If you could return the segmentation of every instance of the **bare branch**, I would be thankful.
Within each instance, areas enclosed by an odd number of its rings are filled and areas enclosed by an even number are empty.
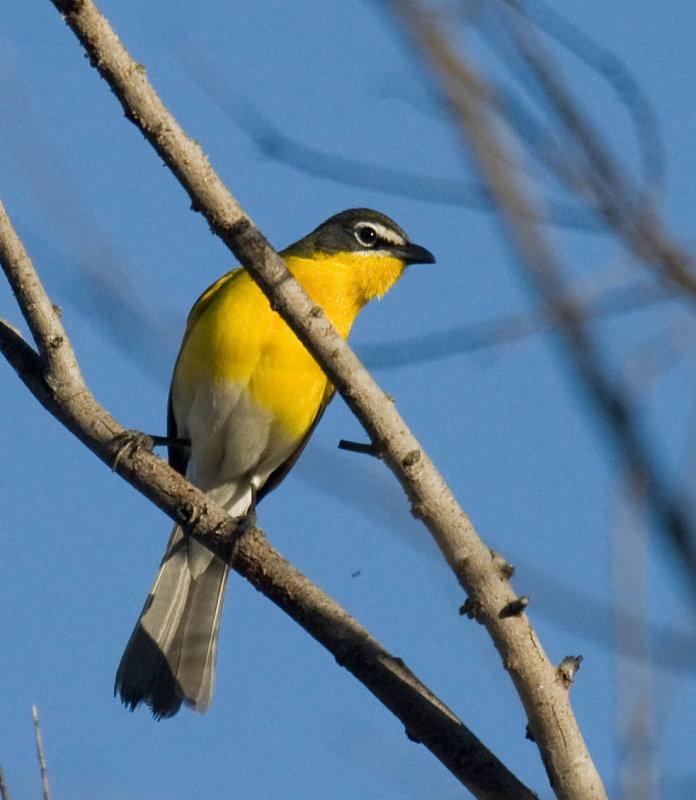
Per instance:
[[[67,340],[65,331],[60,321],[60,311],[51,305],[35,272],[27,253],[15,232],[2,206],[0,204],[0,259],[3,264],[13,264],[12,270],[7,272],[8,279],[36,343],[47,380],[53,382],[79,380],[79,370],[71,348],[63,346]]]
[[[628,248],[663,277],[669,280],[689,294],[692,299],[696,298],[696,276],[693,265],[687,254],[671,241],[650,203],[650,198],[636,190],[628,176],[608,153],[599,135],[579,109],[559,77],[560,71],[553,66],[541,42],[530,25],[510,23],[509,30],[522,56],[528,64],[569,134],[578,144],[590,167],[584,174],[598,202],[598,210],[608,223],[620,236]],[[519,6],[517,0],[504,0],[511,7]],[[529,208],[520,208],[520,213],[529,214]],[[568,176],[559,172],[559,177],[565,181]]]
[[[44,800],[50,800],[50,793],[46,765],[43,748],[37,708],[35,704],[32,707],[32,714],[34,725],[37,752],[42,782],[43,796]]]
[[[409,495],[413,511],[429,528],[476,610],[477,619],[486,626],[522,698],[545,763],[559,797],[603,797],[603,791],[572,714],[566,690],[546,656],[524,613],[505,616],[500,613],[518,602],[499,559],[486,548],[420,445],[406,428],[398,413],[326,320],[325,315],[308,298],[211,169],[200,148],[183,133],[146,80],[142,70],[130,57],[90,0],[52,0],[85,47],[92,61],[120,99],[129,118],[135,122],[182,183],[213,229],[226,242],[271,300],[272,304],[314,356],[346,400]],[[581,795],[565,789],[578,783],[588,791]]]
[[[561,685],[524,613],[501,617],[501,611],[519,602],[497,561],[479,539],[469,521],[415,438],[410,434],[394,408],[325,319],[322,311],[312,304],[217,179],[202,154],[179,129],[102,18],[90,2],[66,2],[54,1],[87,49],[92,60],[112,86],[131,119],[138,121],[139,126],[195,199],[194,206],[204,212],[214,231],[218,232],[269,296],[273,305],[317,359],[369,433],[411,499],[413,513],[427,525],[475,607],[478,620],[486,626],[519,690],[538,742],[572,741],[572,757],[550,771],[553,780],[564,783],[567,772],[576,772],[578,759],[584,772],[591,763],[571,711],[566,689]],[[542,745],[542,755],[548,770],[556,765]],[[197,166],[205,177],[199,194],[197,188],[201,181]],[[591,783],[601,789],[601,784],[596,776]],[[178,161],[179,153],[185,153],[186,161]]]
[[[250,527],[240,535],[235,521],[161,459],[139,446],[137,437],[132,437],[96,403],[83,381],[64,330],[52,363],[46,364],[8,323],[0,322],[0,350],[40,402],[107,464],[190,533],[203,542],[294,619],[325,647],[404,723],[408,737],[425,745],[475,796],[487,800],[531,800],[535,796],[413,674],[400,659],[393,656],[365,631],[347,612],[287,562],[269,545],[261,529]],[[60,320],[51,316],[52,307],[26,253],[0,203],[0,260],[13,285],[29,287],[17,298],[42,351],[54,339]],[[62,378],[57,382],[49,381],[48,374],[55,372]]]

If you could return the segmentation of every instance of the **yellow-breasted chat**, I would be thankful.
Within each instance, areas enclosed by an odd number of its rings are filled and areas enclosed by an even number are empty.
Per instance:
[[[170,464],[235,517],[244,517],[264,495],[277,485],[297,459],[333,394],[333,388],[317,363],[277,313],[245,270],[237,268],[214,283],[193,305],[174,371],[169,398],[168,431]],[[184,702],[202,713],[209,709],[214,687],[218,630],[228,571],[227,564],[175,525],[158,574],[120,662],[114,687],[131,710],[144,701],[158,718],[173,716]],[[409,263],[434,263],[433,254],[412,242],[389,217],[369,209],[352,209],[337,214],[280,253],[292,273],[345,339],[361,307],[391,289]]]

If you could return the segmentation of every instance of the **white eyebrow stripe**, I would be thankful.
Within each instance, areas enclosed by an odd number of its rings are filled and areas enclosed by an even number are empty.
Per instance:
[[[377,222],[366,222],[362,224],[372,226],[377,233],[380,239],[391,244],[398,245],[402,245],[406,244],[406,240],[397,234],[394,230],[383,225]]]

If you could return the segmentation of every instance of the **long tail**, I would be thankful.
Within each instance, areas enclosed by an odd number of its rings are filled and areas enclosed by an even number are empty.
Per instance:
[[[116,675],[115,690],[132,710],[141,702],[146,703],[157,718],[174,716],[183,702],[202,713],[208,710],[213,696],[219,623],[228,574],[227,565],[197,541],[187,536],[176,526],[150,593],[123,655]]]

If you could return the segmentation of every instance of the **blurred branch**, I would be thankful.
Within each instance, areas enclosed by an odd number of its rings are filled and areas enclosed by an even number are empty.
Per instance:
[[[616,649],[615,677],[617,690],[616,721],[620,756],[621,800],[657,800],[660,781],[657,767],[656,708],[654,664],[648,618],[649,604],[647,586],[649,541],[644,504],[644,488],[626,479],[614,502],[615,508],[611,529],[612,568]],[[632,624],[626,625],[625,613],[628,608],[633,619]],[[638,654],[638,659],[622,657],[627,652]]]
[[[4,778],[4,774],[0,766],[0,800],[9,800],[9,795],[6,784]]]
[[[502,144],[487,104],[479,101],[488,94],[486,85],[459,54],[452,50],[441,26],[413,3],[396,1],[396,7],[441,83],[450,103],[452,112],[478,158],[493,195],[498,201],[503,222],[528,277],[558,323],[571,361],[584,387],[606,421],[633,478],[645,485],[650,509],[674,548],[688,576],[692,590],[696,590],[696,546],[691,519],[686,505],[670,492],[641,437],[634,410],[628,398],[612,385],[605,373],[598,349],[588,330],[582,314],[568,296],[552,250],[538,228],[532,223],[529,208],[532,203],[505,165],[512,157]],[[607,166],[606,175],[616,174],[613,166]]]
[[[521,94],[508,85],[510,81],[495,80],[488,75],[490,98],[497,114],[504,119],[515,133],[529,155],[544,168],[547,174],[557,179],[579,197],[582,205],[588,206],[586,213],[589,217],[595,216],[598,229],[606,230],[597,198],[597,191],[588,173],[588,165],[582,150],[573,137],[568,135],[565,122],[549,102],[545,90],[528,61],[520,52],[519,43],[511,31],[523,26],[536,32],[537,23],[532,21],[514,0],[501,0],[498,4],[491,4],[477,28],[511,77],[524,88]],[[658,194],[657,184],[648,181],[662,164],[662,151],[652,110],[643,96],[639,94],[624,72],[619,72],[622,79],[620,92],[612,82],[619,79],[600,69],[596,62],[597,54],[592,51],[595,58],[586,65],[617,91],[634,124],[645,177],[640,191],[646,201]],[[522,19],[510,14],[508,6],[514,7],[522,15]],[[624,84],[628,84],[633,90],[629,105],[628,90]],[[584,51],[577,58],[590,57]],[[637,190],[631,201],[636,201],[638,194]],[[566,32],[565,45],[570,33]],[[513,167],[519,170],[521,165],[517,164]],[[511,26],[511,16],[515,24]],[[584,50],[590,46],[586,42]],[[611,63],[618,70],[619,66]]]
[[[530,279],[559,323],[573,364],[587,389],[611,426],[626,459],[633,480],[644,482],[648,489],[652,510],[669,533],[687,567],[691,581],[696,580],[696,551],[689,535],[689,520],[683,509],[672,501],[643,445],[628,401],[610,385],[604,374],[600,357],[588,333],[582,316],[567,296],[552,250],[537,227],[529,221],[539,216],[530,212],[531,203],[517,180],[518,170],[507,166],[514,161],[511,150],[503,145],[498,122],[491,112],[488,87],[461,55],[452,49],[443,26],[435,16],[414,2],[396,2],[392,5],[426,59],[450,105],[451,111],[479,162],[480,168],[498,204],[504,224]],[[607,196],[614,192],[613,181],[621,188],[624,181],[565,98],[565,93],[558,89],[555,76],[548,76],[547,86],[567,119],[568,127],[574,127],[596,170],[608,184]],[[559,795],[583,796],[578,774],[571,776],[567,786],[553,786]],[[568,742],[541,742],[541,748],[553,758]],[[538,71],[547,77],[548,66],[540,64],[538,51],[525,50],[525,56],[532,58]],[[585,790],[588,797],[598,788],[594,785]]]
[[[367,163],[335,154],[330,154],[296,140],[279,129],[248,99],[239,92],[230,80],[220,74],[200,50],[189,44],[177,53],[177,57],[199,89],[242,129],[265,156],[315,176],[366,189],[432,202],[465,207],[486,211],[495,209],[485,186],[451,178],[437,177]],[[547,215],[538,221],[584,231],[596,231],[601,228],[582,208],[558,201],[549,202]]]
[[[30,390],[47,409],[116,472],[223,559],[300,624],[404,723],[409,737],[426,745],[433,753],[475,796],[489,800],[530,800],[535,796],[419,681],[400,659],[390,654],[342,608],[295,569],[269,545],[262,531],[251,527],[240,536],[235,521],[161,459],[139,446],[139,440],[128,433],[96,402],[83,381],[57,309],[52,306],[4,210],[0,204],[0,260],[39,348],[37,353],[8,325],[0,320],[0,350]]]
[[[368,368],[391,369],[481,350],[524,339],[530,336],[553,329],[558,322],[545,307],[535,309],[490,320],[462,325],[443,331],[406,337],[393,341],[371,344],[356,345],[356,350]],[[609,290],[595,300],[587,301],[575,292],[569,292],[569,301],[575,304],[586,320],[594,320],[676,299],[676,294],[672,288],[658,284],[644,282]]]
[[[511,10],[507,17],[507,29],[518,50],[565,127],[568,137],[577,144],[586,161],[586,169],[576,173],[584,178],[598,205],[598,211],[608,224],[621,238],[630,250],[664,277],[696,299],[696,278],[692,262],[686,253],[670,240],[652,206],[649,197],[637,190],[627,174],[612,157],[587,117],[579,108],[564,86],[558,65],[554,64],[534,30],[520,11],[521,7],[517,0],[502,0]],[[559,171],[559,177],[574,188],[567,172]],[[529,214],[528,203],[519,212]]]
[[[655,111],[649,99],[631,72],[616,54],[588,37],[553,8],[540,0],[525,2],[518,0],[499,0],[526,17],[529,21],[571,53],[605,81],[626,109],[632,120],[640,153],[644,193],[653,196],[665,186],[665,154]]]
[[[50,793],[45,759],[44,754],[40,727],[37,708],[35,704],[32,707],[32,712],[39,765],[42,783],[43,795],[44,800],[50,800]]]
[[[0,41],[0,122],[6,133],[5,157],[21,168],[24,174],[24,185],[30,190],[33,207],[44,214],[48,222],[30,234],[33,241],[38,237],[48,252],[44,262],[53,271],[43,276],[55,286],[59,279],[65,288],[64,292],[92,325],[96,321],[118,347],[127,352],[137,351],[137,362],[148,377],[169,381],[168,364],[175,354],[176,342],[172,342],[172,332],[176,330],[170,319],[163,317],[152,297],[144,299],[144,295],[131,280],[133,264],[127,264],[124,255],[105,227],[95,221],[92,204],[84,200],[81,187],[65,164],[61,149],[47,133],[45,121],[37,111],[25,84],[27,71],[18,67],[11,55],[10,42]],[[58,242],[69,252],[69,259],[64,256]],[[163,341],[172,343],[169,351]],[[29,231],[24,231],[25,238],[29,241]]]

